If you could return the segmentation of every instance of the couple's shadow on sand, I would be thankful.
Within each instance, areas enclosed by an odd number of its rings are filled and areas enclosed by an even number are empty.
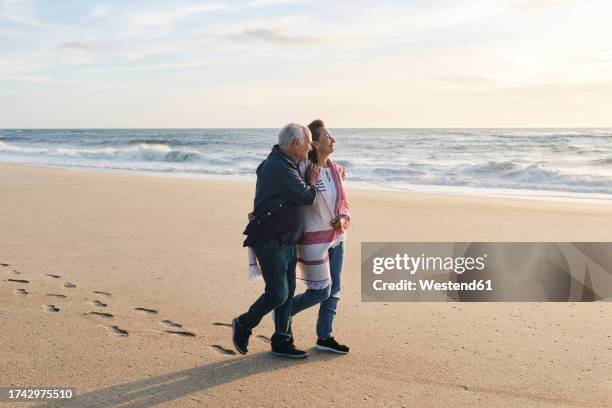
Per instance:
[[[341,356],[336,354],[317,352],[314,348],[309,351],[310,357],[300,360],[293,360],[276,356],[266,352],[259,353],[254,355],[216,362],[190,369],[141,380],[126,384],[117,385],[89,392],[79,395],[77,390],[77,396],[73,400],[53,402],[40,406],[45,407],[112,407],[119,406],[132,408],[152,406],[170,401],[227,383],[261,373],[312,362],[330,360]]]

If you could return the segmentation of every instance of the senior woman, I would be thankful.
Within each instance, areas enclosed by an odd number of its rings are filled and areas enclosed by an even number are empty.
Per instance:
[[[293,297],[292,316],[316,304],[320,304],[316,327],[317,337],[316,349],[345,354],[349,352],[350,348],[337,342],[333,335],[333,321],[336,313],[339,297],[346,231],[350,221],[349,208],[343,184],[344,169],[331,160],[330,156],[334,151],[335,140],[321,120],[315,120],[308,126],[312,134],[312,149],[309,154],[309,160],[300,164],[300,172],[305,175],[308,166],[319,166],[320,172],[316,184],[319,194],[313,205],[303,207],[304,227],[303,235],[297,243],[298,279],[302,279],[307,285],[306,291]]]

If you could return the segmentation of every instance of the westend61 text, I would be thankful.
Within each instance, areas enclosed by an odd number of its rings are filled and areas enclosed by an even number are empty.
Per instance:
[[[491,280],[475,280],[468,282],[454,282],[450,281],[446,282],[437,282],[433,280],[427,280],[419,279],[417,287],[417,282],[406,280],[402,280],[394,282],[385,282],[381,280],[373,280],[373,289],[377,291],[415,291],[419,289],[422,291],[493,291]]]

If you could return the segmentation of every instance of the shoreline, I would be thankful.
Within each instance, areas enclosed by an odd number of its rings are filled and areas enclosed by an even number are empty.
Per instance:
[[[584,204],[612,205],[612,195],[608,198],[575,197],[559,195],[555,196],[546,195],[547,192],[565,194],[565,192],[552,190],[516,190],[533,192],[535,194],[520,194],[485,192],[486,188],[451,186],[424,186],[414,189],[350,184],[346,187],[351,190],[377,192],[439,196],[449,198],[463,197],[470,198],[522,200],[541,202],[552,202]],[[252,179],[240,178],[236,175],[220,176],[209,174],[199,174],[175,172],[141,171],[120,169],[67,166],[58,166],[0,162],[0,167],[11,166],[29,168],[50,169],[97,174],[109,174],[142,176],[175,179],[181,179],[249,184],[254,185],[255,181],[254,174]],[[477,190],[482,190],[482,194],[463,191],[444,191],[444,189],[466,188],[472,191]],[[496,191],[509,192],[513,189],[500,189]],[[489,189],[495,191],[497,189]]]

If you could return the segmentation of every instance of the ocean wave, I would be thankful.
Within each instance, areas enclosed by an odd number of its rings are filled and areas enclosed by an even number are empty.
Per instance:
[[[527,163],[523,164],[507,161],[487,161],[489,162],[473,165],[469,165],[463,169],[466,174],[475,174],[484,176],[491,175],[508,179],[514,179],[519,181],[530,182],[557,181],[565,183],[569,182],[574,183],[580,183],[587,182],[599,185],[612,187],[612,179],[608,177],[596,175],[572,174],[546,167],[540,163]]]
[[[612,158],[606,158],[604,159],[598,159],[590,161],[589,163],[593,165],[612,165]]]
[[[14,141],[23,139],[21,137],[9,136],[0,136],[0,141]]]
[[[400,168],[377,168],[373,169],[373,174],[382,177],[391,179],[396,180],[407,177],[416,177],[425,175],[426,173],[422,171],[404,167]]]
[[[207,160],[200,152],[193,150],[177,150],[165,144],[138,144],[126,147],[82,148],[71,148],[20,146],[0,142],[0,153],[5,153],[22,156],[29,156],[72,159],[79,158],[85,160],[104,160],[135,161],[172,162],[190,162],[203,160]]]
[[[612,178],[598,175],[592,175],[570,174],[561,171],[544,168],[537,164],[533,164],[524,168],[511,172],[508,176],[520,182],[542,185],[549,185],[585,188],[591,192],[596,187],[599,191],[612,192]]]
[[[462,175],[471,175],[476,176],[470,180],[464,180],[468,185],[488,187],[519,188],[524,188],[538,190],[550,190],[603,193],[612,194],[612,177],[596,174],[574,174],[560,170],[546,167],[540,163],[528,163],[522,164],[505,161],[498,162],[490,161],[486,163],[468,166],[458,173],[458,177],[453,181],[461,183]]]
[[[145,144],[154,145],[160,145],[175,146],[183,144],[181,141],[174,139],[132,139],[127,142],[127,145],[147,145]]]
[[[472,165],[466,166],[464,170],[468,173],[477,174],[496,174],[514,171],[520,167],[516,163],[508,161],[488,161],[488,162]]]
[[[353,167],[353,163],[351,161],[347,160],[335,160],[335,163],[345,168],[346,169]]]
[[[520,137],[543,138],[558,138],[582,136],[583,137],[600,137],[606,133],[598,133],[593,130],[551,130],[529,129],[524,130],[520,130],[496,133],[495,136],[500,137]]]
[[[484,163],[474,164],[455,164],[422,166],[417,170],[413,166],[396,168],[365,168],[359,167],[350,173],[350,179],[361,183],[381,185],[388,183],[395,185],[409,185],[432,186],[518,189],[527,190],[572,192],[581,193],[595,193],[612,194],[612,177],[596,174],[575,174],[560,170],[546,167],[540,163],[517,163],[509,161],[489,161]]]

